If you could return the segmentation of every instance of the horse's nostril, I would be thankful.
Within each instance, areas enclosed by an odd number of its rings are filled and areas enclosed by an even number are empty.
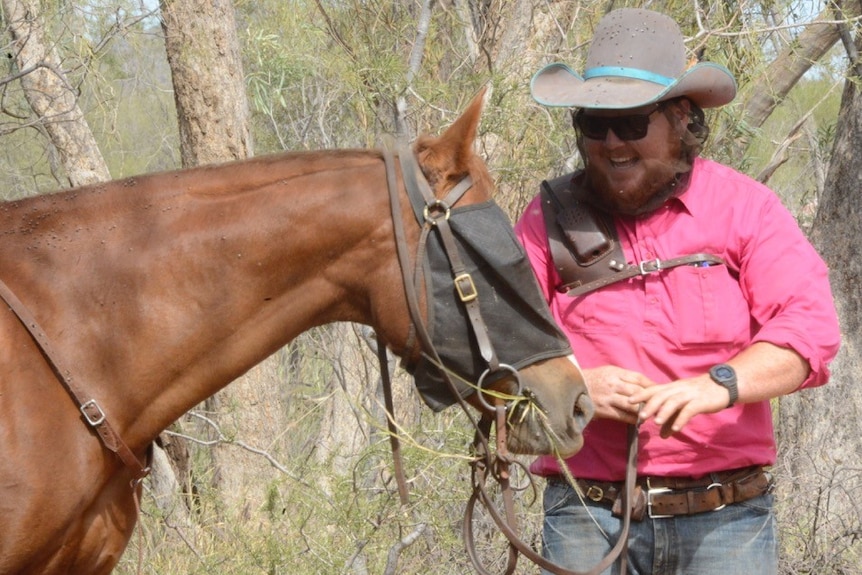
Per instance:
[[[586,393],[582,393],[578,397],[575,403],[573,411],[573,416],[582,429],[587,425],[594,415],[594,407],[592,401]]]

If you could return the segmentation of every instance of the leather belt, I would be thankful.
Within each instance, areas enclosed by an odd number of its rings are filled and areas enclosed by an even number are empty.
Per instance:
[[[728,505],[749,500],[771,491],[774,485],[772,474],[761,466],[753,466],[724,472],[712,473],[700,478],[680,477],[639,477],[632,506],[632,519],[639,521],[646,515],[652,519],[694,514],[718,510]],[[611,506],[614,515],[622,516],[621,496],[623,492],[623,483],[575,479],[577,487],[587,499]],[[569,483],[562,475],[549,476],[547,481]]]

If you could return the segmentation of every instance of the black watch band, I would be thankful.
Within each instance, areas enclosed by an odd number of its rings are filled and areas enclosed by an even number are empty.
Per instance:
[[[737,378],[735,370],[729,364],[719,364],[712,367],[709,371],[711,379],[728,390],[730,397],[727,407],[733,406],[738,398],[738,393]]]

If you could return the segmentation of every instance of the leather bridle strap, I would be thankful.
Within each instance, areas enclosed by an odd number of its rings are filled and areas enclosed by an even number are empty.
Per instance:
[[[448,219],[448,212],[472,185],[472,178],[467,174],[441,201],[435,197],[419,167],[412,150],[403,143],[397,148],[404,186],[412,209],[421,228],[413,281],[409,280],[410,261],[401,213],[399,194],[392,153],[388,148],[384,148],[383,154],[386,167],[396,245],[407,299],[414,302],[410,307],[412,323],[421,345],[422,352],[439,370],[450,392],[462,409],[474,428],[478,430],[478,422],[454,382],[451,374],[445,367],[434,345],[419,309],[416,292],[420,286],[421,270],[428,234],[435,228],[443,240],[446,255],[449,260],[455,286],[468,313],[472,329],[483,358],[488,358],[489,367],[480,379],[479,385],[486,375],[502,367],[517,375],[514,368],[499,364],[479,309],[478,297],[462,297],[476,290],[471,278],[465,271]],[[480,440],[488,450],[487,436],[482,435]],[[479,393],[480,400],[484,397]]]
[[[466,177],[450,191],[442,201],[436,199],[424,179],[418,172],[418,166],[411,150],[402,147],[399,151],[403,181],[414,212],[423,226],[423,235],[432,227],[436,227],[442,236],[453,274],[453,280],[460,295],[473,297],[462,297],[474,334],[481,349],[483,358],[489,358],[489,371],[492,365],[499,365],[478,306],[478,299],[471,277],[466,273],[457,248],[451,228],[446,220],[447,207],[454,205],[472,184],[470,177]],[[400,205],[399,192],[392,152],[385,146],[382,151],[385,166],[396,247],[410,318],[422,351],[440,370],[443,378],[453,396],[465,411],[475,427],[476,421],[444,366],[425,326],[419,304],[417,288],[410,277],[411,264],[407,249],[407,243]],[[417,256],[416,266],[422,262],[422,251]],[[442,219],[443,226],[433,224],[439,224]]]
[[[30,334],[34,341],[41,350],[47,362],[77,405],[83,416],[86,423],[95,430],[105,447],[116,454],[132,473],[134,486],[149,474],[151,468],[143,465],[110,424],[105,413],[97,401],[75,382],[70,371],[61,369],[56,359],[58,355],[52,348],[44,332],[28,309],[2,280],[0,280],[0,295]]]
[[[415,287],[410,278],[409,272],[412,268],[406,248],[407,242],[401,211],[398,186],[392,154],[387,147],[382,149],[390,201],[391,216],[395,238],[397,256],[399,261],[405,296],[411,321],[411,325],[415,328],[420,347],[430,353],[434,353],[434,348],[430,336],[425,329]]]
[[[402,146],[398,155],[407,193],[415,197],[417,191],[422,195],[421,200],[424,206],[420,225],[429,225],[437,228],[450,264],[454,285],[467,313],[481,355],[488,365],[490,373],[500,370],[500,364],[495,352],[480,310],[478,296],[473,280],[463,263],[448,219],[450,210],[472,185],[472,180],[468,175],[463,179],[442,200],[436,199],[424,178],[419,176],[419,169],[412,151]],[[418,198],[414,197],[412,203],[418,219]]]
[[[528,559],[546,571],[555,575],[599,575],[611,566],[619,558],[622,575],[627,572],[627,556],[628,538],[632,517],[632,506],[637,474],[638,426],[628,425],[628,456],[625,481],[622,495],[623,521],[619,536],[614,546],[601,562],[588,571],[575,571],[564,568],[543,557],[521,539],[518,534],[500,514],[485,487],[483,474],[474,483],[474,491],[468,503],[465,513],[465,523],[464,536],[472,557],[474,553],[472,532],[465,528],[471,522],[476,501],[481,499],[490,516],[506,537],[510,544]],[[480,570],[480,575],[485,575],[485,570]]]
[[[401,270],[404,291],[411,322],[411,326],[415,333],[422,351],[438,366],[443,365],[424,323],[420,308],[416,285],[411,278],[410,270],[413,269],[407,249],[407,242],[393,155],[388,147],[383,147],[382,152],[390,201],[390,209],[397,256]],[[387,422],[394,458],[400,459],[400,444],[392,410],[391,389],[389,382],[388,363],[385,359],[385,348],[383,340],[378,336],[378,354],[380,361],[384,392],[388,411]],[[447,370],[441,369],[442,376],[454,398],[461,407],[474,428],[479,425],[465,400],[461,396]],[[403,466],[400,460],[395,464],[397,481],[402,502],[406,504],[406,480],[403,473]],[[417,188],[411,189],[411,181],[404,176],[408,196],[414,196]],[[417,208],[416,202],[412,201],[411,206],[418,218],[422,211]],[[412,156],[412,151],[403,152]],[[411,180],[416,181],[415,173]]]

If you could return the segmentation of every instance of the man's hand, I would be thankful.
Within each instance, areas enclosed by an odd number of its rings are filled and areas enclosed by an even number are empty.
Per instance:
[[[652,418],[661,428],[661,435],[665,438],[680,431],[695,415],[718,412],[726,408],[729,402],[729,390],[715,382],[706,374],[674,381],[662,385],[646,386],[629,396],[630,409],[636,409],[639,404],[645,404],[640,412],[640,422]],[[767,400],[790,393],[798,388],[808,376],[810,368],[806,360],[792,349],[784,348],[765,342],[756,342],[728,361],[735,369],[738,379],[738,403],[747,403]],[[587,383],[589,389],[589,377]]]
[[[595,417],[612,419],[631,424],[638,423],[638,402],[632,403],[631,398],[656,385],[643,374],[614,366],[604,366],[596,368],[583,370],[588,391],[595,408]]]
[[[629,402],[635,407],[642,403],[644,404],[640,411],[640,422],[646,421],[651,418],[661,427],[661,436],[665,438],[680,431],[695,416],[702,413],[713,413],[725,409],[729,402],[729,391],[713,381],[708,375],[679,380],[639,390],[629,398]]]

